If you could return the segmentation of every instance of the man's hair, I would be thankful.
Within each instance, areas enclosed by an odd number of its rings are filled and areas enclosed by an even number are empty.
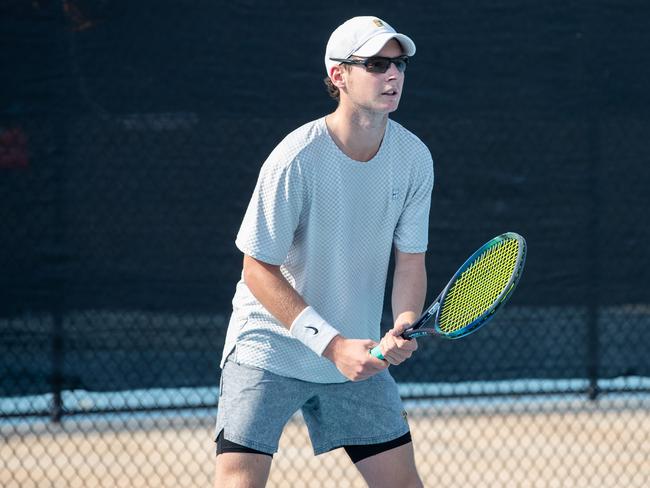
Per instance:
[[[329,96],[334,100],[338,102],[340,101],[340,92],[338,88],[334,85],[329,77],[325,77],[323,81]],[[349,71],[351,65],[347,64],[341,64],[341,66],[344,70]]]

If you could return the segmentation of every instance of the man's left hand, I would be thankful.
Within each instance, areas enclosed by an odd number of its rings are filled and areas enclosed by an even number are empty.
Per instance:
[[[393,329],[389,330],[380,342],[380,348],[385,360],[392,365],[399,365],[407,359],[411,357],[412,353],[418,348],[417,341],[413,339],[408,340],[401,337],[401,334],[411,325],[408,323],[396,323]]]

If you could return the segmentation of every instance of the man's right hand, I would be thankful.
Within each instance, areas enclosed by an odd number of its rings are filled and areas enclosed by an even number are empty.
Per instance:
[[[347,339],[337,334],[330,342],[323,352],[323,356],[332,361],[344,376],[353,381],[360,381],[368,378],[387,368],[389,363],[374,357],[368,353],[377,343],[371,340]]]

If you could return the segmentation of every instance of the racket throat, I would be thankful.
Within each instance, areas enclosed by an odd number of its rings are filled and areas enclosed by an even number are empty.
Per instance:
[[[426,335],[426,333],[420,333],[414,336],[414,332],[421,328],[430,322],[432,318],[436,316],[440,307],[440,302],[438,299],[432,306],[427,309],[423,315],[405,331],[402,335],[403,338],[408,339],[422,335]]]

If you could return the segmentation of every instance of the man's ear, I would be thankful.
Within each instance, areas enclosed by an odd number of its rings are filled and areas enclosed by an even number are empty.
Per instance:
[[[345,87],[345,79],[343,73],[343,69],[342,65],[334,65],[330,70],[330,78],[334,86],[340,89],[339,90]]]

